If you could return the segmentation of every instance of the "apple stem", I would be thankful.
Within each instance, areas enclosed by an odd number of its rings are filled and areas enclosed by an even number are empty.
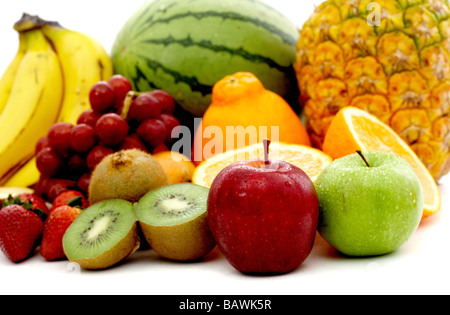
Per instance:
[[[270,142],[272,142],[268,139],[264,139],[263,141],[264,149],[264,159],[265,166],[266,168],[269,163],[269,150]]]
[[[370,165],[364,156],[362,152],[358,150],[359,151],[356,151],[363,160],[367,166],[368,167],[370,167]]]

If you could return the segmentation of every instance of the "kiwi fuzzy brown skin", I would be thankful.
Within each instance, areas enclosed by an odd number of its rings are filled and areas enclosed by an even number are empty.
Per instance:
[[[98,256],[82,259],[69,259],[70,261],[78,263],[83,269],[97,270],[106,269],[111,267],[122,261],[139,249],[140,245],[140,239],[138,234],[137,221],[133,227],[125,237],[115,246],[109,250]]]
[[[139,220],[140,226],[147,241],[153,250],[161,256],[168,259],[178,261],[192,261],[197,260],[205,256],[214,249],[216,243],[210,231],[207,221],[207,215],[206,213],[186,223],[175,226],[153,226]],[[179,240],[183,240],[181,243]]]
[[[152,190],[169,184],[168,178],[160,164],[149,154],[137,149],[129,149],[116,152],[105,157],[96,167],[92,173],[88,191],[88,196],[90,204],[109,199],[121,199],[136,203],[143,195]]]

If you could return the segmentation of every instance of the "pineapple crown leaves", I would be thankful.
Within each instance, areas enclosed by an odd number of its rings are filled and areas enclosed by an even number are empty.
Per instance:
[[[19,205],[28,210],[33,212],[44,222],[47,217],[47,216],[43,210],[38,208],[32,208],[34,207],[32,203],[28,201],[24,201],[19,197],[21,196],[14,197],[10,194],[7,198],[1,201],[1,205],[0,209],[10,205]]]

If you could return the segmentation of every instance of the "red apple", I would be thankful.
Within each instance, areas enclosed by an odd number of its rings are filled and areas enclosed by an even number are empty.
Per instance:
[[[317,195],[313,184],[308,176],[300,168],[283,161],[269,161],[266,154],[266,160],[251,160],[241,161],[231,164],[221,171],[212,183],[208,200],[208,219],[211,230],[221,251],[232,266],[241,272],[259,274],[264,273],[273,274],[286,273],[298,268],[310,254],[314,241],[318,222],[319,208]]]

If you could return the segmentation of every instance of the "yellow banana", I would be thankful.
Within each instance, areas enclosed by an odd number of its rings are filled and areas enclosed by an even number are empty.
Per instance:
[[[98,40],[90,36],[86,35],[91,40],[93,44],[96,48],[98,53],[98,56],[101,67],[102,70],[101,75],[102,80],[107,80],[113,76],[114,74],[113,64],[111,59],[104,47]]]
[[[40,173],[36,165],[36,159],[37,158],[33,157],[8,179],[8,181],[2,186],[7,187],[29,187],[37,183],[40,177]]]
[[[113,68],[111,60],[104,48],[98,41],[84,34],[61,27],[58,23],[45,21],[37,16],[33,16],[25,14],[13,27],[19,32],[21,38],[24,38],[25,32],[35,29],[41,29],[44,35],[51,44],[57,55],[62,72],[62,90],[63,92],[61,106],[59,114],[56,120],[69,122],[75,124],[80,114],[85,110],[90,108],[89,99],[89,92],[91,88],[97,81],[109,79],[113,74]],[[11,168],[2,180],[2,169],[0,167],[0,184],[7,186],[28,186],[34,184],[39,178],[39,172],[36,167],[35,162],[35,157],[24,164],[21,159],[16,165],[23,165],[21,168],[17,167]],[[55,87],[50,81],[50,86]],[[8,176],[9,180],[4,182]]]
[[[42,30],[44,34],[51,42],[57,54],[61,64],[64,80],[64,95],[62,108],[58,120],[76,124],[78,118],[82,112],[90,108],[89,97],[89,93],[92,86],[97,82],[103,80],[108,80],[113,74],[112,62],[105,50],[96,40],[82,33],[64,28],[55,23],[48,23],[43,25]]]
[[[6,69],[2,76],[0,80],[0,115],[5,107],[8,101],[13,85],[16,74],[27,48],[25,37],[23,34],[19,34],[19,47],[17,52],[15,56]]]
[[[62,73],[58,58],[51,45],[40,29],[36,29],[23,32],[28,44],[28,48],[17,71],[12,90],[5,108],[0,117],[0,133],[1,137],[0,146],[0,185],[2,185],[23,165],[34,155],[35,145],[39,139],[47,134],[48,130],[57,120],[60,110],[63,96]]]

